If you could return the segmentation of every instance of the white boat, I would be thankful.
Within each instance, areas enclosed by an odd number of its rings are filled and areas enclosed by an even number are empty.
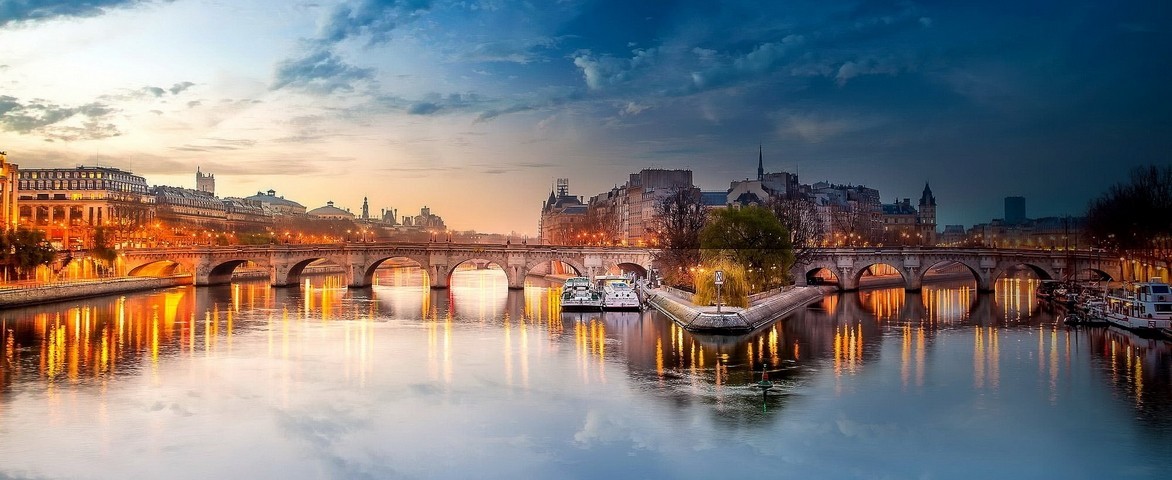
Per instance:
[[[603,293],[603,302],[602,306],[603,310],[639,310],[641,307],[641,302],[628,277],[617,275],[605,275],[595,277],[597,288]]]
[[[1091,315],[1099,317],[1113,325],[1132,330],[1148,330],[1156,332],[1166,331],[1172,328],[1172,287],[1158,278],[1154,278],[1147,282],[1136,283],[1126,290],[1110,292],[1104,298],[1104,303],[1090,308]]]
[[[603,304],[602,293],[594,289],[588,278],[582,277],[571,277],[566,280],[563,285],[560,300],[562,310],[600,310]]]

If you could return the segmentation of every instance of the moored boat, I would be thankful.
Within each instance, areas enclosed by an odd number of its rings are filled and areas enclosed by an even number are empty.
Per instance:
[[[627,277],[616,275],[604,275],[595,278],[598,289],[602,292],[603,299],[602,310],[639,310],[641,307],[641,302],[635,290],[632,286]]]
[[[602,293],[594,289],[589,279],[582,277],[571,277],[564,282],[560,298],[560,303],[562,310],[600,310],[603,304]]]
[[[1161,333],[1172,329],[1172,287],[1158,278],[1154,278],[1149,281],[1135,284],[1130,288],[1109,293],[1104,298],[1104,303],[1090,307],[1090,315],[1100,318],[1116,326],[1133,330]]]

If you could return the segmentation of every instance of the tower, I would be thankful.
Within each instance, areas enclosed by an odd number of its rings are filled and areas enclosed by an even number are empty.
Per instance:
[[[759,162],[757,172],[757,181],[764,181],[763,157],[763,147],[759,143]]]
[[[917,221],[924,244],[933,245],[936,243],[936,201],[928,183],[926,182],[919,204],[919,209],[917,213]]]
[[[1026,220],[1025,203],[1025,198],[1020,196],[1014,196],[1012,197],[1005,197],[1004,202],[1004,220],[1006,225],[1019,225],[1024,224]]]
[[[215,184],[214,174],[204,174],[201,172],[199,167],[197,167],[196,180],[196,190],[210,194],[214,196]]]
[[[361,219],[364,220],[370,220],[369,213],[369,209],[368,198],[364,197],[362,206]]]

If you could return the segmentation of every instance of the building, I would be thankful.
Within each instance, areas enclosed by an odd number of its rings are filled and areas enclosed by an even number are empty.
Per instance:
[[[773,173],[765,173],[763,163],[763,151],[759,149],[759,159],[757,171],[757,178],[753,180],[731,181],[725,202],[729,205],[738,205],[742,206],[753,205],[763,206],[773,199],[790,199],[797,198],[800,194],[800,187],[797,175],[785,172]]]
[[[19,220],[18,199],[18,182],[19,170],[17,165],[8,163],[6,156],[6,152],[0,151],[0,221],[3,225],[2,231],[12,230],[16,228]]]
[[[90,248],[95,228],[105,226],[118,244],[136,244],[149,235],[147,228],[153,222],[155,197],[151,195],[144,178],[116,168],[79,166],[75,168],[52,168],[19,170],[19,225],[44,231],[48,239],[58,248]]]
[[[266,192],[259,192],[255,195],[242,199],[258,203],[268,216],[290,216],[304,214],[306,213],[306,207],[294,201],[286,199],[282,196],[276,196],[276,191],[271,189]]]
[[[402,227],[407,227],[414,230],[432,230],[437,231],[446,230],[447,228],[442,218],[438,215],[432,214],[429,207],[425,206],[420,209],[420,214],[416,216],[404,216],[402,222]]]
[[[225,203],[210,193],[206,191],[167,186],[154,186],[151,191],[155,198],[156,218],[159,222],[172,229],[183,229],[187,230],[196,229],[219,231],[229,230],[227,208]]]
[[[198,191],[207,193],[214,196],[215,192],[215,179],[213,174],[203,174],[197,166],[196,179],[196,190]]]
[[[927,183],[917,208],[913,207],[909,198],[905,198],[892,204],[883,204],[879,222],[882,226],[882,243],[886,245],[935,245],[937,241],[936,222],[935,216],[936,201]]]
[[[883,242],[883,231],[881,219],[883,207],[879,199],[879,191],[865,186],[835,185],[824,181],[810,185],[809,198],[815,206],[820,225],[819,231],[827,232],[822,243],[829,246],[858,246]]]
[[[582,202],[580,197],[569,195],[568,178],[559,178],[556,182],[555,189],[551,191],[547,200],[543,203],[539,223],[539,243],[546,244],[559,244],[564,245],[580,243],[575,238],[578,234],[579,226],[585,223],[588,212],[588,206]],[[608,208],[604,205],[600,208]]]
[[[334,202],[328,201],[325,206],[319,207],[306,212],[309,216],[321,219],[344,220],[351,220],[355,219],[355,215],[348,211],[334,206]]]
[[[1004,222],[1008,225],[1019,225],[1023,224],[1027,221],[1025,206],[1025,198],[1020,196],[1004,197]]]

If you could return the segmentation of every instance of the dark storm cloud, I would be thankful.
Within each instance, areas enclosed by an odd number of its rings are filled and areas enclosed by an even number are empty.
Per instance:
[[[16,22],[27,21],[48,20],[61,17],[91,17],[100,15],[113,8],[131,7],[149,2],[145,0],[88,0],[84,1],[62,0],[2,0],[0,4],[0,27]]]
[[[105,138],[120,135],[119,130],[112,124],[106,122],[107,117],[115,111],[106,104],[95,102],[74,107],[57,105],[39,99],[23,102],[14,97],[0,95],[0,130],[26,134],[38,134],[48,139],[63,140],[94,139]]]

